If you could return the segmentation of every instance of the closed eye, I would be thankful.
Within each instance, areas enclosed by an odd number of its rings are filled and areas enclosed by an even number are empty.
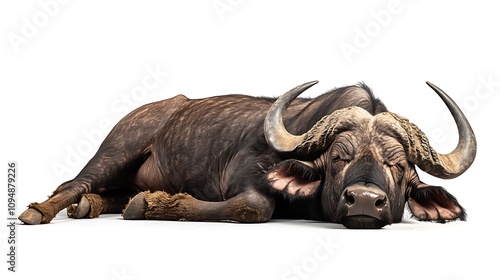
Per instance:
[[[342,136],[344,137],[338,137],[336,141],[332,144],[331,151],[332,151],[331,155],[333,161],[350,161],[354,159],[355,149],[351,139],[350,139],[344,135]]]
[[[344,157],[338,156],[334,156],[332,157],[332,161],[333,163],[340,162],[347,163],[351,161],[353,159],[350,157]]]
[[[401,161],[397,162],[390,161],[386,160],[384,160],[384,165],[387,166],[392,169],[395,169],[401,172],[404,172],[405,168],[405,164],[402,162]]]
[[[406,168],[404,164],[400,163],[393,163],[391,164],[386,164],[390,169],[391,173],[395,183],[400,186],[402,183],[402,182]]]

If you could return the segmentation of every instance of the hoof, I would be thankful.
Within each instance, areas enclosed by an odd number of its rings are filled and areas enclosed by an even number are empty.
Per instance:
[[[25,224],[32,225],[36,225],[41,223],[42,219],[42,214],[36,210],[31,208],[30,208],[26,210],[17,218],[20,220]]]
[[[122,215],[124,220],[138,220],[145,219],[145,212],[146,206],[145,193],[141,192],[131,199],[130,201],[124,210]]]
[[[79,203],[75,206],[76,205],[70,205],[67,210],[68,216],[68,217],[72,218],[79,219],[87,217],[90,211],[90,204],[88,200],[85,196],[82,196]]]

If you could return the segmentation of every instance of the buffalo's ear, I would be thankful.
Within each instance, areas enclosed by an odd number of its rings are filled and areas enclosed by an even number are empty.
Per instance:
[[[267,180],[270,186],[275,190],[281,192],[286,196],[297,197],[307,197],[315,194],[321,184],[319,173],[316,167],[310,162],[305,162],[291,159],[282,162],[273,167],[267,174]]]
[[[466,214],[465,210],[458,202],[455,197],[445,190],[444,188],[435,186],[424,185],[414,188],[411,192],[408,201],[408,205],[414,217],[422,221],[432,221],[444,223],[445,222],[458,219],[462,220],[466,220]]]

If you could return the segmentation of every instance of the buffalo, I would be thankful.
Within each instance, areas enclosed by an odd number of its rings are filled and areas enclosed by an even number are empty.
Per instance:
[[[420,182],[415,166],[437,178],[455,178],[467,170],[474,161],[477,145],[473,131],[467,119],[455,102],[443,91],[431,83],[427,83],[441,98],[453,116],[459,132],[459,143],[451,153],[443,154],[434,151],[424,133],[406,118],[389,111],[364,83],[331,90],[315,98],[297,98],[301,93],[318,82],[313,81],[294,88],[277,99],[242,95],[230,95],[198,99],[189,99],[182,95],[141,106],[121,119],[105,139],[95,155],[74,179],[61,184],[44,203],[32,203],[18,218],[26,224],[49,223],[61,209],[67,208],[68,216],[74,218],[95,218],[104,213],[121,213],[124,219],[186,220],[193,221],[233,221],[245,223],[266,222],[272,218],[307,219],[339,223],[348,228],[379,228],[401,221],[406,204],[416,220],[442,222],[466,219],[466,213],[455,197],[443,188]]]

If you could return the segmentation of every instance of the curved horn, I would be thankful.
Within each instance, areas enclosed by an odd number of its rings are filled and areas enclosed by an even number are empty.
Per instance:
[[[368,118],[372,116],[369,113],[360,107],[353,106],[337,110],[321,119],[311,128],[305,133],[301,135],[294,135],[288,132],[285,127],[283,121],[283,114],[287,108],[298,95],[317,83],[317,81],[313,81],[299,86],[289,91],[276,100],[268,112],[264,122],[264,134],[269,145],[275,150],[279,152],[293,152],[299,156],[308,157],[314,156],[316,152],[326,149],[331,144],[331,139],[336,133],[337,129],[346,126],[348,127],[361,118]]]
[[[319,81],[312,81],[296,87],[287,92],[277,99],[267,113],[264,123],[264,131],[265,137],[269,145],[275,150],[281,152],[290,152],[295,150],[297,146],[303,142],[305,134],[299,136],[290,134],[286,129],[283,122],[283,115],[285,111],[294,99],[303,92],[318,82]]]
[[[405,147],[407,150],[408,159],[424,171],[436,177],[444,179],[449,179],[457,177],[467,170],[472,164],[475,158],[477,147],[476,139],[473,131],[466,117],[455,102],[443,91],[432,83],[428,82],[426,83],[436,92],[446,105],[450,111],[454,119],[458,129],[459,139],[457,146],[453,151],[447,154],[438,154],[430,145],[428,139],[422,131],[415,125],[411,123],[406,119],[395,114],[390,113],[399,123],[404,130],[407,136]]]

